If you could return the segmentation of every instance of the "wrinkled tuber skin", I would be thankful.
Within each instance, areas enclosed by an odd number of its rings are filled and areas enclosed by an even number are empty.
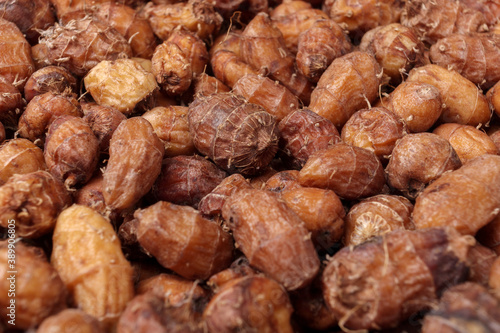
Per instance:
[[[411,132],[424,132],[431,128],[440,117],[443,111],[444,106],[439,89],[433,85],[421,82],[414,81],[414,82],[405,81],[397,86],[395,90],[390,94],[387,102],[382,104],[387,108],[402,118],[407,125],[407,129]]]
[[[56,271],[48,261],[42,249],[41,248],[29,246],[20,241],[15,243],[15,271],[16,269],[15,282],[8,279],[13,275],[8,268],[12,261],[7,259],[11,249],[11,242],[3,239],[0,243],[0,290],[4,296],[0,298],[0,317],[6,324],[10,319],[8,315],[10,312],[8,307],[12,298],[8,298],[9,289],[13,289],[12,284],[15,284],[15,307],[18,311],[15,314],[15,329],[33,329],[39,325],[43,320],[51,315],[60,311],[66,307],[66,302],[68,293],[61,279]],[[14,239],[15,235],[9,233],[10,237],[9,239]]]
[[[250,103],[261,105],[266,111],[275,116],[278,121],[281,120],[300,106],[298,98],[293,93],[278,82],[263,76],[252,74],[247,74],[239,79],[233,87],[232,92],[237,95],[241,95]]]
[[[19,118],[26,105],[22,95],[18,89],[4,77],[0,75],[0,120],[5,127],[12,129],[17,130],[17,126]]]
[[[239,248],[249,260],[250,264],[263,272],[280,283],[288,290],[294,290],[305,286],[311,282],[318,272],[319,268],[319,260],[308,232],[299,216],[283,202],[279,200],[278,195],[269,191],[254,189],[241,189],[227,199],[222,210],[222,216],[233,232],[233,236]]]
[[[440,177],[443,173],[460,168],[462,164],[459,157],[450,143],[446,140],[435,134],[429,133],[416,133],[407,135],[397,142],[386,168],[387,179],[389,186],[400,191],[407,197],[414,199],[422,192],[427,185]]]
[[[233,261],[230,266],[230,267],[215,274],[210,277],[207,281],[207,284],[216,294],[222,286],[227,283],[233,280],[244,277],[258,274],[258,272],[251,267],[249,261],[245,256],[241,256]]]
[[[300,34],[298,41],[298,50],[296,58],[297,66],[300,72],[312,82],[318,82],[321,76],[331,63],[335,59],[352,51],[352,45],[349,38],[338,24],[331,20],[327,19],[323,19],[315,22],[312,27]]]
[[[328,14],[331,19],[341,26],[341,28],[348,31],[350,37],[355,40],[359,40],[365,32],[382,25],[398,22],[400,18],[403,2],[399,0],[324,0],[322,9]]]
[[[61,94],[68,90],[74,93],[77,93],[77,83],[75,78],[68,70],[63,67],[57,66],[48,66],[39,69],[32,74],[27,81],[24,90],[24,95],[27,102],[31,101],[36,96],[50,91],[56,94]]]
[[[150,293],[135,296],[127,305],[117,324],[117,333],[149,332],[160,333],[168,333],[164,326],[165,325],[162,313],[165,305],[161,296]]]
[[[94,103],[86,103],[81,105],[84,115],[83,119],[87,122],[98,140],[99,146],[99,151],[103,154],[109,154],[109,145],[112,135],[121,122],[127,119],[123,113],[112,107],[98,105]]]
[[[132,278],[132,268],[129,262],[124,257],[119,240],[110,222],[90,207],[78,205],[73,205],[62,212],[58,217],[53,236],[53,249],[51,257],[51,263],[58,272],[69,291],[71,295],[75,306],[95,317],[105,326],[112,325],[117,321],[119,316],[134,294]]]
[[[79,309],[66,309],[45,319],[38,328],[36,332],[39,333],[53,333],[57,332],[62,333],[104,333],[104,332],[97,319],[90,315]]]
[[[500,35],[496,34],[474,34],[469,36],[461,34],[453,34],[449,36],[441,39],[431,46],[429,55],[432,62],[445,68],[455,70],[470,81],[484,89],[489,89],[500,80]]]
[[[500,256],[500,215],[497,215],[494,219],[485,226],[478,231],[476,237],[480,243],[493,250]]]
[[[302,186],[298,182],[299,176],[299,170],[285,170],[283,171],[277,172],[271,176],[267,179],[262,187],[262,189],[268,190],[274,192],[280,193],[286,190],[291,190]]]
[[[500,3],[495,1],[485,0],[460,0],[461,3],[470,8],[480,11],[484,16],[489,27],[490,26],[494,25],[499,22],[500,18]]]
[[[138,240],[145,250],[155,257],[161,265],[188,279],[205,279],[230,265],[233,255],[233,244],[231,236],[227,233],[217,224],[202,217],[200,213],[191,207],[187,206],[180,206],[167,202],[160,201],[147,208],[135,212],[134,217],[139,220],[137,235]]]
[[[497,83],[490,89],[488,91],[486,94],[486,99],[487,97],[488,102],[495,114],[500,115],[500,81]]]
[[[73,187],[77,185],[84,184],[90,179],[97,165],[99,154],[99,143],[88,123],[82,118],[67,115],[56,118],[50,126],[48,131],[44,149],[44,156],[48,171],[61,181],[68,187]]]
[[[498,258],[497,257],[491,267],[489,278],[489,286],[492,291],[492,292],[500,301],[500,259]]]
[[[203,40],[209,40],[217,35],[222,23],[223,19],[216,11],[212,3],[201,0],[190,0],[186,2],[171,4],[154,4],[150,1],[142,10],[142,14],[148,19],[155,34],[162,40],[167,40],[170,35],[177,25],[181,25],[193,32]]]
[[[103,193],[106,204],[113,209],[122,210],[132,207],[136,203],[150,190],[161,170],[161,163],[164,153],[164,145],[154,132],[153,128],[147,120],[141,117],[133,117],[121,122],[111,138],[109,152],[110,155],[108,163],[103,175],[104,179],[103,189]]]
[[[0,75],[4,77],[10,83],[22,91],[24,85],[29,77],[35,70],[35,65],[31,56],[31,48],[29,44],[26,40],[23,34],[15,24],[0,17],[0,31],[2,31],[0,39],[0,52],[2,56],[0,59]]]
[[[366,149],[342,143],[338,143],[330,148],[318,151],[311,155],[304,166],[300,171],[299,178],[299,182],[302,186],[323,188],[332,190],[340,197],[349,200],[372,196],[380,193],[385,185],[385,176],[382,164],[373,152]]]
[[[302,168],[311,154],[319,150],[328,148],[341,141],[340,136],[338,131],[331,121],[306,108],[294,111],[279,122],[278,126],[280,133],[280,139],[279,144],[281,156],[291,168],[298,169]]]
[[[257,173],[270,163],[277,151],[279,135],[276,118],[259,105],[249,103],[242,97],[227,93],[221,93],[204,97],[199,97],[190,104],[188,114],[189,130],[193,138],[193,143],[198,151],[212,159],[217,166],[231,173],[239,172],[245,175],[251,175]]]
[[[132,50],[126,39],[117,31],[105,23],[87,16],[83,18],[77,16],[80,14],[77,11],[75,19],[66,18],[65,24],[56,24],[43,32],[38,45],[48,48],[47,59],[50,64],[64,67],[77,77],[83,77],[95,66],[100,62],[104,60],[115,60],[123,57],[127,58],[132,56]]]
[[[223,93],[228,92],[232,90],[221,81],[217,78],[209,75],[205,73],[201,73],[195,80],[193,83],[194,87],[194,97],[203,96],[207,96],[216,93]]]
[[[2,185],[8,181],[10,177],[16,174],[24,174],[47,169],[43,155],[43,151],[29,140],[21,138],[6,141],[0,148],[0,185]]]
[[[452,147],[453,147],[461,161],[464,164],[477,157],[484,154],[498,154],[499,151],[495,144],[487,134],[473,126],[467,125],[463,125],[452,123],[446,123],[448,124],[443,124],[434,129],[433,133],[449,141]]]
[[[341,137],[343,142],[355,146],[367,149],[373,151],[381,161],[386,161],[392,152],[396,142],[407,134],[406,124],[399,116],[384,107],[372,107],[374,108],[360,110],[354,113],[342,128]]]
[[[443,295],[439,302],[438,306],[424,317],[422,329],[422,333],[442,332],[447,333],[456,333],[463,332],[464,329],[470,332],[497,332],[500,326],[500,301],[491,295],[486,288],[478,284],[470,282],[451,287],[443,293]]]
[[[96,18],[106,23],[118,31],[127,40],[131,47],[134,56],[150,59],[157,44],[155,35],[147,19],[139,16],[135,9],[124,4],[120,2],[105,2],[97,5],[97,9],[92,12]]]
[[[399,229],[411,230],[415,229],[414,225],[411,219],[411,213],[414,207],[409,200],[401,196],[380,194],[366,199],[352,206],[345,219],[345,236],[343,241],[346,246],[358,245],[370,240],[375,237],[380,236],[392,231]]]
[[[430,84],[434,86],[438,89],[445,107],[443,109],[440,119],[444,122],[451,122],[475,126],[480,124],[484,125],[488,123],[491,117],[491,114],[488,103],[481,90],[473,83],[455,71],[449,70],[440,66],[432,64],[414,68],[410,72],[406,82],[418,82]]]
[[[195,151],[193,140],[189,131],[188,114],[188,107],[176,105],[165,107],[156,107],[143,114],[142,117],[149,121],[153,127],[155,132],[159,138],[164,143],[165,149],[165,157],[170,157],[180,155],[192,155]]]
[[[201,199],[199,203],[198,208],[202,214],[209,216],[216,216],[221,214],[223,206],[228,197],[230,197],[234,192],[244,188],[248,189],[252,188],[249,182],[240,174],[236,173],[229,176],[223,179],[211,192],[207,194]]]
[[[272,22],[267,13],[259,13],[246,27],[241,35],[241,58],[259,72],[271,78],[280,82],[302,101],[305,105],[309,104],[312,89],[312,85],[295,67],[295,58],[287,48],[281,32]]]
[[[367,107],[377,99],[381,80],[382,71],[376,60],[371,54],[365,52],[355,51],[334,60],[320,78],[316,87],[312,93],[309,108],[320,115],[330,120],[339,129],[344,125],[354,112]]]
[[[423,41],[432,44],[439,39],[446,37],[454,33],[468,34],[476,32],[483,32],[487,30],[486,19],[482,13],[461,3],[461,1],[447,0],[414,0],[410,1],[406,1],[401,16],[401,23],[405,26],[414,28]]]
[[[191,64],[187,56],[180,47],[176,44],[167,40],[161,44],[156,48],[152,58],[152,71],[158,83],[167,94],[171,96],[178,96],[187,91],[191,84],[193,75]]]
[[[287,49],[294,54],[297,54],[299,37],[302,33],[310,28],[319,20],[324,20],[328,19],[328,15],[319,9],[312,8],[311,4],[305,1],[287,1],[274,8],[269,14],[274,24],[282,33]]]
[[[283,287],[275,281],[260,275],[253,275],[240,278],[231,281],[223,285],[207,306],[203,314],[205,320],[210,333],[251,332],[274,333],[292,333],[293,329],[290,320],[293,309],[288,296]]]
[[[57,217],[61,211],[72,203],[71,197],[64,186],[62,182],[46,171],[37,171],[25,174],[17,174],[11,177],[0,189],[0,225],[6,229],[9,220],[16,220],[16,232],[17,236],[28,238],[37,238],[52,231],[56,223]]]
[[[203,197],[209,193],[227,176],[226,172],[218,167],[210,161],[198,155],[194,155],[188,156],[181,155],[163,159],[162,169],[151,190],[153,195],[157,201],[167,201],[179,205],[187,205],[197,209],[200,201]]]
[[[148,108],[152,95],[158,88],[155,77],[151,72],[147,71],[137,62],[131,59],[119,59],[112,61],[104,60],[99,63],[90,70],[84,79],[85,87],[97,104],[105,106],[113,107],[126,115],[130,115],[134,113]]]
[[[500,156],[485,154],[470,161],[457,170],[444,174],[427,187],[417,198],[414,206],[413,219],[417,228],[423,228],[443,226],[448,226],[453,228],[463,235],[473,235],[481,228],[493,220],[500,210],[500,197],[498,193],[500,189],[498,185],[500,181]]]
[[[394,23],[377,27],[364,34],[359,47],[361,51],[366,51],[372,53],[378,61],[384,72],[384,74],[390,76],[390,84],[397,85],[405,80],[405,75],[414,67],[422,65],[424,61],[424,45],[419,39],[415,31],[398,23]]]
[[[481,243],[477,243],[469,249],[467,256],[467,264],[469,268],[469,276],[467,280],[468,281],[477,283],[483,286],[488,287],[488,281],[493,263],[498,256],[493,250],[480,244]]]
[[[335,254],[325,268],[322,278],[325,299],[330,309],[338,319],[341,326],[350,329],[381,329],[395,327],[415,312],[429,308],[436,301],[443,289],[463,281],[467,276],[467,267],[463,261],[470,242],[466,239],[440,228],[431,228],[419,231],[397,230],[355,247],[345,247]]]
[[[50,0],[53,5],[56,12],[58,18],[63,18],[66,14],[78,11],[84,11],[88,13],[92,11],[97,5],[108,2],[108,0]],[[125,3],[135,1],[133,0],[120,0],[119,3]]]
[[[80,105],[75,95],[56,94],[52,92],[48,92],[41,95],[35,96],[28,104],[25,110],[22,114],[19,120],[18,127],[19,135],[32,141],[42,148],[45,141],[45,134],[52,122],[59,116],[68,115],[78,117],[82,117],[83,115]]]
[[[194,78],[198,76],[204,72],[209,59],[209,55],[205,44],[202,39],[192,32],[183,26],[178,26],[171,34],[167,40],[177,45],[182,51],[186,57],[191,66],[192,74]]]

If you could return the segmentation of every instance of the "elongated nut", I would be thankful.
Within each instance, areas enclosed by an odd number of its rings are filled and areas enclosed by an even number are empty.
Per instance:
[[[0,185],[4,184],[9,178],[15,174],[24,174],[46,169],[46,165],[43,156],[43,151],[29,140],[21,138],[13,139],[6,142],[0,147]]]

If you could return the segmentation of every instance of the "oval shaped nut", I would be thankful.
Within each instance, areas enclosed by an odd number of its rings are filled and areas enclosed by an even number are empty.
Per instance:
[[[16,138],[18,139],[13,139],[6,142],[0,147],[0,185],[1,185],[8,181],[10,177],[16,174],[24,174],[41,170],[46,170],[46,166],[42,149],[41,149],[30,141],[22,138]]]
[[[500,166],[500,156],[496,155],[485,154],[470,161],[457,170],[444,174],[427,187],[416,199],[413,214],[414,223],[417,228],[424,228],[444,226],[450,226],[463,235],[473,235],[481,228],[493,220],[500,210]]]
[[[231,236],[227,233],[217,224],[204,218],[194,209],[188,206],[181,206],[161,201],[147,208],[135,212],[134,217],[140,221],[136,237],[145,250],[152,254],[161,265],[188,279],[206,279],[212,275],[229,266],[233,257],[233,244]]]
[[[310,283],[319,271],[319,260],[310,235],[299,216],[273,193],[265,190],[251,189],[241,189],[227,199],[222,210],[222,216],[233,232],[233,236],[239,248],[249,260],[250,264],[263,272],[280,283],[288,290],[298,289]]]
[[[164,145],[154,132],[154,129],[148,121],[141,117],[135,117],[122,121],[114,133],[110,141],[110,146],[109,150],[110,156],[108,163],[103,175],[104,179],[103,193],[106,204],[113,209],[122,210],[130,207],[140,200],[151,188],[161,170],[161,163],[164,153]]]
[[[58,272],[71,295],[75,306],[95,317],[105,326],[111,326],[115,323],[127,304],[132,298],[134,294],[131,265],[124,257],[119,240],[109,221],[89,207],[78,205],[73,205],[59,214],[53,236],[53,249],[51,257],[51,263]]]
[[[445,139],[433,133],[417,133],[406,135],[397,142],[388,163],[386,170],[388,185],[400,191],[408,198],[415,199],[424,189],[429,184],[440,177],[444,172],[455,170],[462,166],[460,159],[452,145]]]
[[[369,103],[373,103],[377,98],[382,75],[382,71],[379,65],[373,56],[367,52],[355,51],[334,60],[320,78],[316,87],[313,91],[311,97],[311,102],[309,106],[311,110],[328,119],[339,129],[346,123],[353,113],[363,108],[370,107]]]
[[[164,314],[165,302],[162,296],[151,293],[147,293],[145,294],[137,295],[129,302],[118,322],[116,332],[119,333],[126,333],[143,332],[166,333]]]
[[[17,130],[17,126],[20,116],[26,105],[26,101],[24,100],[22,95],[20,91],[11,83],[4,77],[0,75],[0,120],[5,127]]]
[[[385,185],[385,176],[382,164],[373,152],[363,148],[353,146],[343,143],[338,143],[330,148],[318,151],[310,156],[303,168],[300,171],[299,178],[299,182],[302,186],[311,187],[316,187],[333,190],[339,197],[349,200],[372,196],[380,193]]]
[[[61,116],[54,121],[49,128],[45,144],[44,157],[49,172],[65,183],[66,186],[72,187],[78,184],[85,184],[91,177],[97,165],[99,153],[98,141],[90,127],[84,119],[71,116]]]
[[[264,182],[261,188],[273,192],[277,192],[279,193],[288,190],[297,188],[302,186],[298,183],[299,174],[299,170],[284,170],[282,171],[276,172],[268,177]]]
[[[0,225],[6,228],[9,220],[16,220],[16,232],[17,236],[28,238],[37,238],[52,231],[56,223],[56,219],[61,211],[73,202],[63,183],[51,174],[45,171],[37,171],[31,173],[15,175],[9,179],[10,180],[0,187]]]
[[[189,128],[195,146],[199,152],[207,156],[214,161],[216,165],[231,173],[239,172],[245,175],[251,175],[259,172],[271,162],[277,152],[279,135],[276,118],[264,110],[261,106],[247,102],[244,98],[230,93],[221,93],[203,97],[199,97],[190,104],[188,114]]]
[[[489,107],[488,102],[483,94],[476,85],[456,72],[433,64],[423,66],[412,69],[409,74],[406,82],[418,82],[430,84],[437,88],[445,105],[440,118],[444,122],[450,122],[474,126],[487,124],[492,116]]]
[[[293,330],[290,320],[293,309],[286,291],[282,286],[275,281],[266,277],[258,275],[253,275],[235,279],[223,285],[206,307],[203,316],[207,324],[208,331],[212,333],[218,332],[223,333],[228,333],[237,331],[250,332],[275,333],[291,333]]]
[[[90,315],[79,309],[66,309],[56,314],[45,319],[38,328],[36,332],[39,333],[57,333],[55,332],[64,333],[105,333],[97,320],[97,319]]]
[[[4,296],[0,298],[0,317],[5,324],[11,319],[10,313],[11,299],[15,299],[15,328],[25,330],[34,329],[46,318],[60,311],[66,307],[68,293],[63,282],[57,272],[48,261],[45,254],[41,248],[29,246],[20,241],[13,243],[7,240],[1,240],[0,245],[0,291]],[[12,262],[8,256],[12,254],[12,244],[15,244],[14,248],[15,254],[15,273],[10,272]],[[8,297],[9,293],[15,293],[15,298]]]
[[[209,56],[206,45],[201,38],[197,36],[194,32],[189,31],[184,25],[178,25],[171,34],[167,40],[177,45],[183,51],[191,65],[193,79],[205,71],[208,62]]]
[[[229,92],[230,88],[217,78],[215,76],[211,76],[205,73],[202,73],[196,77],[193,85],[194,93],[193,97],[202,96],[207,96],[214,93]]]
[[[193,75],[191,64],[186,55],[178,45],[169,41],[165,41],[156,48],[152,58],[152,71],[158,83],[167,94],[171,96],[178,96],[187,91],[191,84]]]
[[[50,91],[56,94],[60,94],[67,90],[67,89],[74,93],[77,93],[77,83],[75,78],[68,70],[63,67],[57,66],[48,66],[39,69],[32,74],[27,81],[24,90],[24,95],[27,102],[31,101],[36,96]]]

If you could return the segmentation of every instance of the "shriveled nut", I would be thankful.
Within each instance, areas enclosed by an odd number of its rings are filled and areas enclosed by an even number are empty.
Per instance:
[[[187,56],[177,44],[166,40],[155,49],[152,59],[152,72],[161,88],[170,96],[178,96],[187,91],[191,84],[193,75],[191,64]]]
[[[198,37],[195,33],[190,31],[185,27],[181,25],[176,27],[167,40],[167,41],[176,44],[181,49],[189,63],[192,71],[193,79],[204,72],[208,63],[209,55],[205,44],[200,37]]]
[[[132,269],[130,263],[124,258],[119,240],[110,222],[88,206],[73,205],[62,212],[58,217],[53,236],[53,249],[51,257],[51,263],[58,272],[69,291],[72,297],[74,305],[96,318],[106,327],[113,326],[129,301],[131,300],[134,294],[132,279]]]
[[[85,185],[78,189],[76,191],[73,195],[73,199],[75,204],[81,205],[89,207],[93,209],[102,215],[110,219],[111,223],[115,223],[118,216],[116,212],[107,207],[104,200],[103,191],[103,177],[101,172],[97,171],[94,175]]]
[[[154,75],[146,70],[139,64],[135,61],[130,59],[120,59],[112,61],[104,60],[91,69],[84,79],[85,86],[96,102],[96,104],[113,107],[125,114],[129,115],[141,109],[141,103],[143,107],[148,106],[148,99],[158,87]]]
[[[43,155],[43,151],[29,140],[21,138],[16,139],[13,139],[6,142],[0,147],[0,185],[2,185],[9,180],[9,178],[15,174],[24,174],[47,169]]]
[[[458,169],[462,164],[452,145],[446,140],[436,134],[428,133],[416,133],[407,135],[397,142],[386,168],[387,179],[390,186],[400,191],[406,196],[413,199],[417,197],[426,186],[441,176],[445,172]]]
[[[262,188],[270,191],[279,193],[285,190],[294,189],[300,187],[299,180],[299,170],[285,170],[283,171],[277,172],[268,178],[264,184]]]
[[[21,114],[24,109],[26,104],[19,90],[3,76],[0,76],[0,120],[6,128],[17,129],[18,120]]]
[[[65,308],[68,293],[58,273],[47,260],[46,256],[41,248],[26,245],[22,242],[14,242],[16,235],[9,232],[9,240],[0,240],[0,263],[2,268],[0,272],[0,292],[7,296],[0,298],[0,316],[5,323],[12,319],[9,318],[11,302],[8,296],[15,289],[15,329],[34,329],[46,318],[60,311]],[[9,270],[13,268],[16,272],[13,280]],[[7,260],[12,254],[13,249],[15,253],[15,259]]]
[[[24,87],[24,95],[27,102],[31,101],[36,96],[50,91],[56,94],[61,94],[66,91],[77,92],[77,83],[75,78],[68,70],[63,67],[57,66],[48,66],[39,69],[32,74],[27,81]]]
[[[206,73],[202,73],[195,79],[194,84],[194,97],[202,96],[206,96],[210,95],[214,93],[218,93],[229,92],[230,88],[221,81],[215,77],[207,75]]]
[[[139,222],[137,237],[141,245],[158,260],[161,265],[188,279],[205,279],[217,272],[229,266],[232,260],[233,245],[231,236],[215,223],[204,218],[194,209],[188,206],[181,206],[161,201],[147,208],[136,211],[134,215]]]
[[[366,199],[352,206],[345,219],[345,229],[344,244],[347,246],[358,245],[372,239],[372,238],[383,235],[394,230],[401,229],[411,230],[415,228],[411,219],[411,213],[414,207],[409,200],[401,196],[389,195],[380,194]]]
[[[207,285],[212,288],[215,293],[217,293],[221,286],[233,280],[247,276],[258,274],[258,272],[251,267],[248,260],[244,255],[234,260],[230,267],[211,276],[207,281]]]
[[[127,305],[117,324],[117,333],[149,332],[162,333],[168,333],[164,327],[165,321],[163,318],[164,301],[161,296],[151,293],[136,295]]]
[[[254,275],[233,280],[223,285],[219,291],[211,300],[204,311],[203,316],[207,324],[208,330],[211,333],[219,332],[226,333],[237,331],[271,333],[289,333],[293,332],[290,320],[293,309],[287,294],[283,287],[275,281],[263,276]]]
[[[57,333],[55,332],[64,333],[104,333],[104,332],[97,319],[79,309],[66,309],[44,320],[38,328],[36,332],[39,333]]]
[[[57,217],[61,211],[73,202],[63,183],[51,174],[45,171],[36,171],[31,173],[15,175],[10,178],[4,185],[0,187],[0,225],[6,229],[9,220],[16,220],[16,232],[18,236],[28,238],[37,238],[52,231],[55,226]]]

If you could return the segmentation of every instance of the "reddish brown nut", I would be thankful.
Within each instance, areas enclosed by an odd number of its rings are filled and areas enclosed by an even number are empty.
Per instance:
[[[226,172],[222,170],[210,161],[198,155],[186,156],[181,155],[163,159],[161,172],[152,187],[152,193],[156,200],[161,201],[166,201],[180,205],[187,205],[197,209],[200,201],[203,197],[209,193],[227,176]]]
[[[500,4],[494,2],[486,1],[464,0],[460,1],[468,7],[479,11],[483,14],[489,27],[492,26],[500,21]]]
[[[25,110],[20,117],[18,126],[19,130],[19,135],[32,141],[39,146],[43,146],[45,139],[45,134],[51,123],[58,117],[64,115],[69,115],[79,117],[83,116],[79,103],[75,95],[56,94],[52,92],[48,92],[41,95],[35,96],[28,104]]]
[[[293,332],[290,320],[293,309],[287,294],[283,287],[273,280],[262,276],[254,275],[256,276],[248,276],[233,280],[223,285],[219,291],[212,299],[207,306],[203,314],[203,317],[207,324],[208,330],[211,333],[219,332],[224,333],[239,331],[249,332],[276,333],[289,333]]]
[[[8,221],[15,220],[17,236],[28,238],[37,238],[52,231],[56,223],[56,219],[61,211],[71,204],[71,198],[62,182],[46,171],[36,171],[31,173],[16,175],[12,176],[0,189],[0,224],[6,229]]]
[[[132,298],[134,294],[132,279],[132,268],[129,262],[124,257],[119,240],[110,222],[88,206],[73,205],[62,212],[58,217],[53,236],[53,248],[51,258],[51,263],[58,272],[71,295],[74,306],[97,318],[107,330],[115,324],[126,305]]]
[[[230,267],[213,275],[208,279],[207,284],[216,294],[219,291],[220,287],[229,282],[233,280],[247,276],[258,274],[258,272],[251,267],[249,261],[244,255],[234,260]]]
[[[39,333],[53,333],[57,332],[64,333],[105,333],[96,318],[87,314],[83,311],[79,309],[66,309],[45,319],[38,328],[36,332]]]
[[[154,132],[153,128],[148,121],[140,117],[133,117],[121,122],[111,138],[109,151],[110,157],[106,168],[103,175],[104,179],[103,189],[103,193],[106,204],[113,209],[120,210],[132,207],[136,203],[150,190],[161,170],[161,163],[164,153],[164,145]]]
[[[82,118],[71,116],[61,116],[54,120],[50,126],[45,144],[44,152],[44,156],[48,171],[61,181],[68,187],[73,187],[78,184],[85,184],[91,177],[97,165],[99,154],[99,145],[98,141],[87,122]]]
[[[445,172],[458,169],[462,164],[452,145],[446,140],[435,134],[429,133],[417,133],[406,135],[397,142],[388,163],[386,170],[388,184],[392,187],[400,191],[406,196],[413,199],[417,197],[424,189],[429,184],[440,177]]]
[[[239,15],[238,20],[241,20],[241,22],[246,22],[253,18],[257,13],[262,12],[268,12],[269,8],[269,0],[215,0],[214,5],[215,9],[227,20],[234,18],[235,12]]]
[[[165,149],[165,156],[168,157],[180,155],[192,155],[195,151],[192,137],[189,131],[188,116],[188,107],[176,105],[164,107],[156,107],[143,114],[142,117],[149,121],[153,127],[155,132],[159,138],[164,143]]]
[[[500,260],[498,257],[493,264],[492,264],[489,277],[489,286],[492,290],[493,294],[500,300]]]
[[[161,296],[151,293],[146,294],[137,295],[128,303],[118,322],[116,331],[119,333],[148,332],[166,333],[165,325],[165,321],[163,318],[163,311],[165,306],[164,301]]]
[[[474,246],[469,249],[467,256],[467,264],[469,268],[469,274],[468,281],[474,282],[482,285],[488,288],[488,281],[493,263],[498,256],[493,250],[478,243],[477,242]]]
[[[183,26],[177,26],[167,40],[177,45],[183,52],[191,66],[193,78],[198,76],[205,71],[209,59],[209,55],[205,44],[200,37]]]
[[[500,189],[497,185],[500,180],[500,156],[485,154],[469,162],[457,170],[444,174],[427,187],[416,199],[413,215],[413,219],[417,228],[424,228],[442,226],[448,226],[453,228],[463,235],[473,235],[481,228],[493,220],[500,210],[500,196],[496,194]]]
[[[267,179],[262,188],[263,189],[279,193],[285,190],[301,187],[299,183],[299,170],[285,170],[283,171],[277,172],[272,175]]]
[[[494,112],[498,115],[500,115],[500,80],[499,83],[495,84],[491,89],[490,88],[486,94],[486,97],[490,105]]]
[[[11,321],[15,326],[7,325],[18,329],[34,329],[47,317],[58,312],[66,307],[67,291],[57,272],[48,261],[42,249],[26,245],[22,242],[13,242],[16,237],[15,233],[9,233],[9,239],[0,241],[0,260],[2,269],[0,273],[0,291],[4,296],[0,300],[0,316],[5,324]],[[15,259],[8,257],[13,255],[12,249],[15,251]],[[11,299],[16,301],[12,307]],[[10,273],[13,269],[17,273]],[[10,298],[9,293],[14,293]]]
[[[381,80],[381,75],[382,71],[379,65],[373,56],[367,52],[354,51],[334,60],[320,78],[316,87],[312,93],[309,108],[320,115],[330,120],[337,128],[341,128],[347,121],[351,117],[353,113],[363,108],[369,107],[371,103],[377,99]]]
[[[121,122],[127,119],[123,113],[112,107],[98,105],[94,103],[86,103],[81,105],[84,115],[83,119],[87,122],[98,140],[99,146],[99,151],[103,154],[109,154],[109,145],[112,135]]]
[[[222,93],[229,92],[230,88],[217,78],[209,75],[205,73],[201,73],[196,79],[195,77],[194,86],[194,97],[203,96],[207,96],[216,93]]]
[[[250,264],[263,272],[280,283],[288,290],[294,290],[305,286],[311,282],[318,272],[319,268],[319,260],[308,232],[300,218],[284,202],[280,201],[278,195],[269,191],[253,189],[243,189],[236,192],[226,200],[222,212],[223,217],[233,232],[233,236],[239,248],[249,260]]]
[[[493,220],[486,225],[480,229],[476,235],[476,237],[480,243],[491,249],[495,251],[497,255],[500,255],[500,215],[497,215]]]
[[[240,172],[245,175],[251,175],[257,173],[271,162],[277,150],[279,137],[276,118],[264,110],[261,106],[247,102],[244,98],[228,93],[221,93],[195,99],[190,105],[188,114],[189,128],[196,149],[202,154],[213,160],[215,164],[231,173]]]
[[[389,109],[402,118],[405,122],[410,132],[424,132],[431,128],[440,117],[443,111],[444,105],[438,88],[430,84],[419,82],[411,82],[405,81],[396,87],[389,97],[385,105]]]
[[[16,131],[19,118],[21,114],[24,109],[26,104],[19,90],[3,76],[0,76],[0,121],[8,128],[15,129]]]
[[[77,92],[77,83],[75,78],[68,70],[63,67],[55,66],[48,66],[39,69],[32,74],[27,81],[24,90],[24,96],[27,102],[31,101],[36,96],[50,91],[56,94],[61,94],[66,91]]]
[[[339,25],[333,21],[328,19],[322,19],[316,21],[311,27],[300,34],[298,41],[298,50],[296,60],[297,66],[300,72],[306,76],[312,82],[318,82],[321,76],[331,63],[335,59],[351,51],[352,45],[349,38]]]
[[[23,34],[16,25],[5,18],[0,18],[0,30],[2,34],[0,38],[0,50],[2,57],[0,60],[0,75],[6,78],[8,82],[12,84],[21,91],[30,75],[35,71],[35,65],[31,57],[31,48],[29,44],[26,40]]]
[[[470,331],[482,332],[495,331],[500,324],[500,301],[491,295],[486,288],[478,284],[470,282],[451,287],[444,292],[436,308],[424,317],[422,329],[422,333],[440,332],[453,333],[457,333],[461,331],[465,328]]]
[[[263,189],[268,179],[277,173],[277,170],[271,165],[270,165],[264,169],[259,175],[251,177],[249,180],[252,187],[253,188],[259,189]]]
[[[389,157],[397,141],[407,134],[406,124],[399,116],[384,107],[375,107],[368,109],[363,109],[358,111],[352,115],[342,128],[341,137],[343,142],[355,146],[367,149],[373,151],[378,158],[382,161],[386,161]]]
[[[289,207],[299,216],[304,223],[305,228],[311,233],[311,238],[315,247],[318,252],[325,252],[341,239],[344,233],[344,223],[345,211],[341,201],[333,191],[324,189],[303,187],[295,187],[297,188],[287,189],[280,193],[280,197],[285,203]]]
[[[409,200],[400,196],[380,194],[366,199],[352,206],[345,219],[345,235],[343,240],[345,245],[358,245],[370,240],[375,237],[383,235],[394,230],[402,229],[411,230],[415,228],[411,218],[413,206]]]
[[[299,182],[302,186],[323,188],[332,190],[340,197],[349,200],[372,196],[381,192],[385,184],[385,177],[383,167],[380,161],[373,152],[363,148],[352,146],[342,143],[338,143],[330,148],[318,151],[310,156],[303,168],[300,171]]]
[[[2,185],[9,180],[9,178],[15,174],[24,174],[47,169],[43,155],[43,151],[29,140],[21,138],[13,139],[6,142],[0,147],[0,185]]]
[[[292,112],[279,123],[280,138],[279,145],[282,156],[291,168],[298,169],[302,168],[311,154],[319,150],[328,148],[341,141],[338,130],[331,121],[313,112],[308,108],[296,110]]]
[[[187,56],[177,44],[166,40],[155,49],[152,59],[152,72],[155,76],[158,83],[167,94],[171,96],[177,96],[187,91],[191,84],[193,75],[191,64]]]
[[[229,266],[232,260],[233,244],[231,236],[222,230],[219,225],[202,217],[199,212],[188,206],[181,206],[161,201],[147,208],[135,212],[134,217],[139,220],[139,227],[137,233],[137,237],[141,245],[158,260],[161,265],[188,279],[205,279],[217,272]]]
[[[431,228],[419,231],[397,230],[355,247],[345,247],[335,254],[328,263],[323,273],[322,280],[325,299],[329,308],[338,319],[341,326],[351,330],[364,329],[381,329],[394,327],[416,312],[424,309],[438,298],[443,289],[463,281],[467,276],[467,267],[465,263],[465,254],[470,245],[469,240],[439,228]],[[390,299],[390,302],[381,301]]]
[[[293,93],[278,82],[263,76],[252,74],[247,74],[239,79],[233,87],[232,92],[237,95],[241,95],[250,103],[261,105],[266,111],[275,116],[278,121],[279,121],[295,110],[299,108],[299,100]]]
[[[47,60],[52,65],[62,66],[78,77],[83,77],[91,69],[103,60],[113,60],[124,57],[127,58],[132,56],[132,52],[130,46],[122,35],[105,23],[79,12],[76,12],[65,16],[64,24],[57,23],[53,26],[43,32],[39,44],[47,48]]]

